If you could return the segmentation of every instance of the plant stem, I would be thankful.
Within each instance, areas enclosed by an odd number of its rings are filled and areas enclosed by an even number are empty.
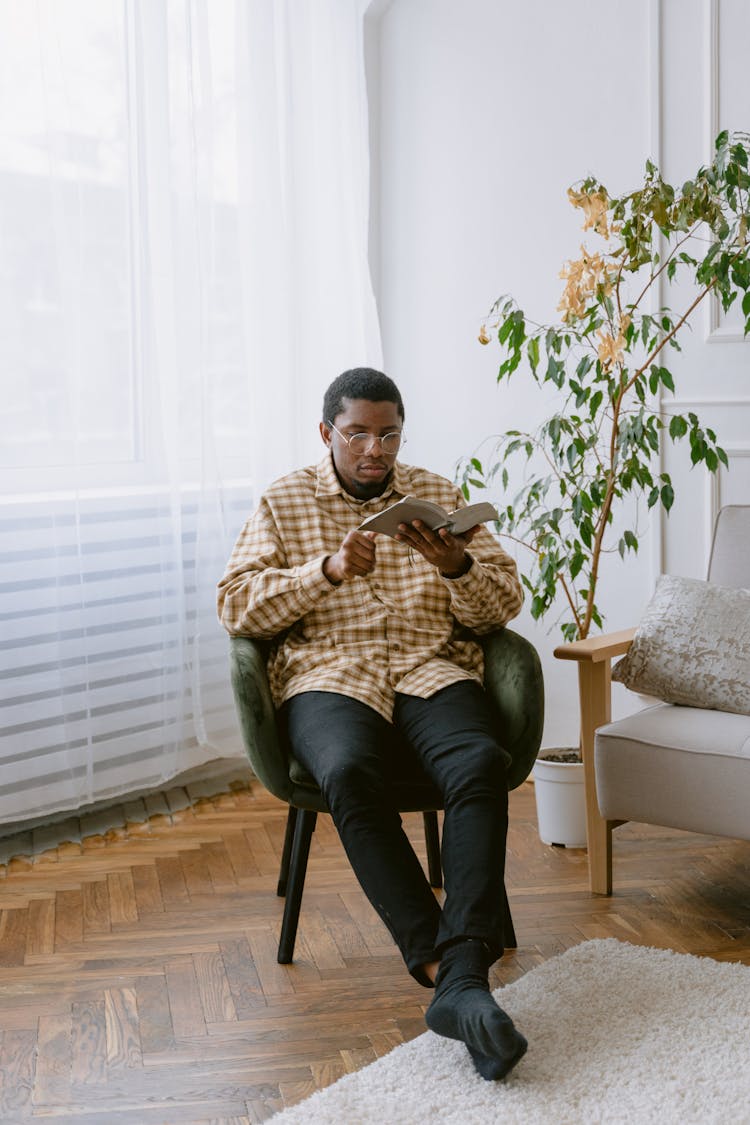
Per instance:
[[[697,306],[714,287],[715,279],[698,295],[680,319],[672,328],[668,334],[658,343],[656,347],[640,368],[636,372],[624,387],[623,394],[630,390],[634,384],[656,357],[663,348],[682,326]]]
[[[682,239],[678,240],[671,252],[657,270],[651,274],[648,281],[632,306],[635,310],[638,307],[641,301],[653,283],[667,267],[669,263],[682,245],[690,238],[694,236],[695,230],[699,227],[700,223],[695,223]]]
[[[579,612],[571,595],[568,585],[562,572],[557,572],[557,578],[560,582],[580,633],[581,625],[581,621]],[[537,555],[541,554],[540,550],[527,542],[507,532],[500,532],[505,538],[522,546]]]

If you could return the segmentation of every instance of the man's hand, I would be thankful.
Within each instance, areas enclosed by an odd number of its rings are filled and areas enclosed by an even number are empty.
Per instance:
[[[470,557],[466,553],[466,548],[480,529],[480,525],[476,525],[459,536],[453,536],[445,527],[432,532],[422,520],[416,520],[409,524],[400,524],[397,539],[408,544],[422,555],[428,562],[437,567],[444,577],[453,578],[459,577],[467,571],[471,563]]]
[[[327,557],[323,564],[323,573],[332,584],[337,585],[345,581],[350,581],[356,577],[368,574],[374,569],[376,560],[375,541],[375,533],[353,530],[347,534],[336,554]]]

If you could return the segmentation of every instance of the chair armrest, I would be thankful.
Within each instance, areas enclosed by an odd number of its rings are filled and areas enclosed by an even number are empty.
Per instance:
[[[628,651],[636,632],[635,627],[621,631],[585,639],[558,646],[554,651],[555,658],[580,661],[589,661],[597,663],[625,653]]]
[[[508,772],[508,789],[514,789],[524,781],[532,769],[542,738],[544,719],[544,688],[541,664],[538,654],[532,644],[519,634],[506,628],[480,636],[485,658],[485,687],[494,704],[498,717],[501,743],[512,759]]]
[[[275,797],[289,802],[292,790],[289,774],[288,753],[279,738],[275,711],[269,687],[266,669],[266,646],[261,642],[242,636],[231,636],[230,641],[230,666],[232,687],[245,750],[253,770],[260,781]]]

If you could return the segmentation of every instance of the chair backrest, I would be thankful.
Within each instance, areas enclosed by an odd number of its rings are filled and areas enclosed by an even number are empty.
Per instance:
[[[721,508],[716,521],[707,577],[709,581],[721,585],[737,588],[750,588],[750,505],[732,505]]]

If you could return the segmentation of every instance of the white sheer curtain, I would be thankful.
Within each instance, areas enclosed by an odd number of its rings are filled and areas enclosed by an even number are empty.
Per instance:
[[[379,335],[367,264],[368,152],[360,0],[0,0],[0,371],[4,408],[0,415],[0,725],[0,823],[37,817],[152,785],[212,759],[241,755],[227,679],[226,640],[214,617],[214,589],[238,528],[266,481],[317,454],[316,427],[323,389],[345,366],[380,363]]]

